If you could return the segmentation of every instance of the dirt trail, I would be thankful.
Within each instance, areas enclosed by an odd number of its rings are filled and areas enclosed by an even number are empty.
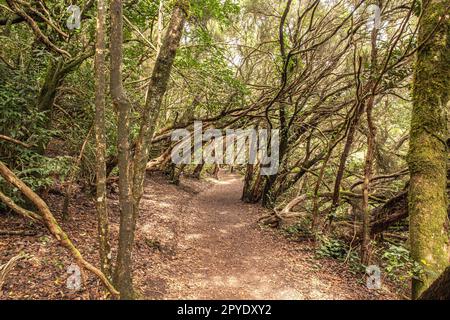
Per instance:
[[[383,299],[384,294],[369,291],[362,285],[361,280],[349,273],[339,264],[327,261],[316,261],[310,246],[294,244],[275,232],[261,229],[256,222],[262,213],[258,206],[245,204],[240,201],[242,186],[242,180],[237,176],[227,174],[222,176],[220,181],[212,182],[212,186],[181,205],[178,218],[180,222],[175,255],[171,260],[161,264],[157,273],[163,276],[164,288],[160,289],[161,295],[157,298],[168,299],[351,299]]]
[[[328,259],[317,260],[314,256],[315,250],[313,244],[306,242],[295,243],[286,239],[278,230],[263,229],[257,224],[258,218],[268,213],[258,205],[245,204],[240,201],[242,182],[241,177],[222,173],[219,181],[210,179],[200,181],[183,177],[181,186],[170,185],[162,174],[153,174],[147,179],[136,231],[136,239],[133,254],[133,276],[136,288],[144,299],[396,299],[396,295],[384,290],[380,292],[367,290],[363,276],[350,273],[348,267],[337,261]],[[28,254],[30,258],[19,262],[7,279],[0,294],[0,299],[105,299],[104,291],[97,279],[90,276],[81,292],[73,292],[66,287],[67,269],[73,262],[70,256],[48,233],[43,227],[33,227],[34,236],[16,236],[0,237],[0,263],[5,262],[22,251]],[[72,219],[61,224],[87,259],[95,264],[98,263],[98,253],[96,213],[94,203],[83,192],[77,192],[71,204]],[[114,191],[109,198],[111,235],[114,256],[116,252],[119,226],[118,196]],[[13,214],[0,215],[0,229],[15,230],[30,230],[29,222]],[[59,220],[64,198],[58,195],[50,195],[47,200]]]

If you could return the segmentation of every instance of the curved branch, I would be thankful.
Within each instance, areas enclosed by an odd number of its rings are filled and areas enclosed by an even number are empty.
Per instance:
[[[7,136],[3,135],[0,134],[0,140],[2,140],[16,144],[26,148],[30,148],[33,146],[29,144],[23,142]]]
[[[7,182],[21,191],[25,197],[33,203],[41,214],[44,223],[50,232],[60,243],[64,247],[68,250],[75,259],[79,265],[96,275],[110,292],[112,295],[119,295],[119,293],[101,271],[84,259],[80,252],[74,245],[65,232],[61,229],[49,208],[45,202],[10,170],[3,162],[0,162],[0,174]]]
[[[28,15],[25,11],[18,7],[16,3],[12,0],[6,0],[9,6],[20,16],[25,20],[30,27],[37,38],[50,50],[65,56],[70,57],[72,56],[66,51],[58,47],[50,41],[48,37],[43,33],[37,24],[30,15]]]
[[[36,222],[43,222],[42,217],[35,213],[31,211],[25,209],[19,206],[10,198],[0,191],[0,201],[4,203],[6,205],[12,210],[22,216]]]

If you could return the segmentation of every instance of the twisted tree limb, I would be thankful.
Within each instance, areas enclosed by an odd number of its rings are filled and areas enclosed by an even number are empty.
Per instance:
[[[112,295],[119,295],[119,293],[101,271],[85,260],[79,251],[74,245],[66,233],[62,230],[46,203],[22,181],[2,162],[0,162],[0,174],[7,182],[21,191],[25,197],[35,205],[41,216],[44,224],[50,232],[60,243],[64,247],[68,250],[75,259],[79,265],[83,267],[97,276],[109,291]]]
[[[19,145],[26,148],[31,148],[32,146],[32,145],[25,143],[16,139],[12,138],[8,136],[2,135],[0,133],[0,140],[2,140]]]
[[[305,195],[300,195],[289,202],[285,207],[280,210],[280,208],[275,208],[271,214],[263,216],[258,221],[264,224],[274,227],[278,227],[281,222],[286,219],[296,218],[305,215],[305,213],[299,212],[293,212],[292,210],[298,205],[306,200],[307,196]]]
[[[16,12],[16,14],[23,18],[27,23],[32,30],[36,37],[50,50],[57,53],[67,57],[71,57],[71,55],[66,51],[58,47],[53,43],[50,40],[41,30],[36,22],[26,11],[22,9],[16,4],[14,0],[6,0],[6,1],[10,8]]]
[[[0,265],[0,290],[1,290],[5,282],[7,276],[18,261],[24,258],[26,258],[26,255],[22,253],[21,253],[12,258],[6,263],[2,265]]]
[[[35,213],[31,211],[25,209],[19,206],[10,198],[0,191],[0,201],[2,202],[15,212],[24,217],[30,219],[35,222],[42,222],[42,217]]]

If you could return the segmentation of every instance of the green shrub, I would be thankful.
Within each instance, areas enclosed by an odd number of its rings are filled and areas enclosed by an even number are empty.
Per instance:
[[[298,237],[307,238],[311,238],[313,237],[313,233],[311,231],[311,221],[308,219],[301,219],[296,223],[292,225],[287,226],[283,228],[283,233],[287,236],[293,238],[300,238]]]
[[[347,256],[348,250],[348,246],[343,241],[331,238],[325,237],[320,237],[320,246],[316,251],[316,255],[321,258],[330,258],[340,260],[345,260]]]
[[[412,278],[418,278],[423,271],[421,266],[410,257],[410,252],[405,248],[403,246],[391,245],[382,255],[381,257],[383,261],[385,271],[389,278],[393,280],[403,281]]]

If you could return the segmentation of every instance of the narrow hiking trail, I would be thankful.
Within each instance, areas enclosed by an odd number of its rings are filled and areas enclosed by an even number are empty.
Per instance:
[[[241,177],[222,172],[219,180],[207,179],[199,181],[184,176],[180,186],[170,185],[162,174],[151,174],[146,181],[145,192],[137,225],[135,246],[133,252],[133,273],[135,288],[140,292],[143,299],[398,299],[399,295],[389,292],[389,285],[377,292],[366,289],[364,276],[352,274],[348,266],[331,259],[316,260],[314,244],[307,242],[294,242],[286,239],[280,231],[260,227],[257,220],[268,212],[260,206],[242,203],[240,199],[243,183]],[[73,262],[70,256],[48,233],[44,227],[34,227],[30,236],[18,236],[0,237],[0,261],[6,261],[22,251],[29,255],[29,259],[20,261],[8,277],[0,295],[0,299],[105,299],[104,289],[97,279],[89,275],[83,290],[75,293],[66,287],[67,269]],[[71,220],[60,222],[87,260],[98,263],[97,227],[95,205],[83,192],[76,192],[71,203]],[[116,252],[120,218],[117,192],[111,192],[109,199],[111,235],[113,256]],[[0,226],[5,229],[16,230],[30,229],[29,222],[15,215],[0,216]],[[60,221],[64,198],[52,193],[47,200]]]
[[[360,276],[356,277],[338,262],[323,260],[316,260],[311,245],[290,242],[278,232],[261,228],[256,221],[265,212],[256,205],[243,204],[240,200],[243,180],[237,175],[223,174],[218,182],[210,180],[207,188],[187,201],[182,201],[178,208],[178,227],[173,258],[160,264],[156,273],[163,276],[164,287],[159,289],[159,299],[339,299],[392,299],[392,294],[370,291],[363,286],[364,279]]]

